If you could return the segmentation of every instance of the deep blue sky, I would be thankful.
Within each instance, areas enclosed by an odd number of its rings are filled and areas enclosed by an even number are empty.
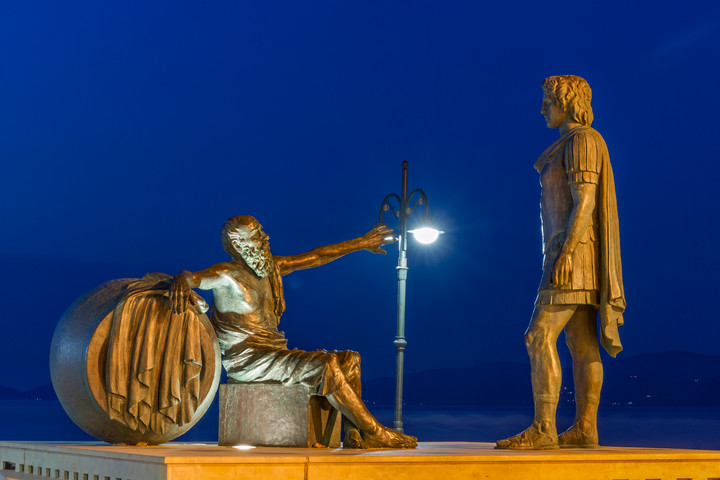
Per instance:
[[[568,72],[586,77],[594,91],[595,128],[606,137],[616,176],[628,311],[621,332],[627,355],[677,349],[720,355],[717,306],[719,218],[720,2],[431,2],[415,1],[119,2],[30,0],[0,3],[0,160],[2,335],[0,384],[26,389],[49,382],[47,359],[53,328],[65,309],[82,293],[110,279],[201,268],[225,259],[218,233],[227,216],[252,213],[267,227],[274,254],[286,255],[361,235],[375,223],[381,199],[399,188],[401,161],[410,161],[410,188],[423,188],[429,196],[431,212],[447,233],[431,248],[410,243],[406,366],[410,371],[525,358],[522,335],[529,319],[541,268],[538,178],[532,164],[558,133],[545,127],[540,108],[542,78]],[[360,252],[317,270],[294,273],[285,279],[288,308],[281,325],[295,348],[352,348],[361,352],[367,377],[393,376],[397,249],[391,245],[387,257]]]

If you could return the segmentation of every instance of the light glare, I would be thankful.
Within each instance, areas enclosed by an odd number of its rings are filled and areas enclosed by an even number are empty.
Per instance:
[[[239,450],[248,450],[256,448],[255,446],[247,445],[236,445],[232,447]]]
[[[427,227],[417,228],[419,229],[410,230],[416,240],[423,244],[430,244],[436,241],[439,236],[441,232],[435,228]]]

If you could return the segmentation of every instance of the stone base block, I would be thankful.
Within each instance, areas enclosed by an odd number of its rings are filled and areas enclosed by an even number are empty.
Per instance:
[[[223,446],[236,445],[299,447],[311,447],[316,443],[321,443],[328,423],[331,407],[324,397],[311,395],[308,387],[301,385],[290,386],[269,384],[220,384],[219,419],[219,439],[218,444]],[[340,447],[341,415],[337,414],[329,440],[329,447]]]

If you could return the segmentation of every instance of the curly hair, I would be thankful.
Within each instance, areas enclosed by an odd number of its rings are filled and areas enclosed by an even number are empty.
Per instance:
[[[236,216],[227,220],[221,232],[221,240],[225,251],[229,254],[234,257],[239,254],[238,246],[234,245],[248,235],[253,228],[258,228],[260,224],[253,216]]]
[[[572,121],[585,125],[591,125],[593,118],[593,114],[591,104],[592,92],[588,82],[579,76],[571,75],[561,75],[559,76],[551,76],[545,79],[542,84],[543,91],[545,95],[556,100],[559,107],[568,114]]]

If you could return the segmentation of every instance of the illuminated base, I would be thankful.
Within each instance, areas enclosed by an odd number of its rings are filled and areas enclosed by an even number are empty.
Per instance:
[[[581,480],[586,479],[609,480],[670,480],[687,479],[720,480],[720,451],[606,447],[590,450],[522,451],[494,450],[491,443],[421,443],[416,450],[356,450],[258,447],[244,450],[207,444],[168,444],[152,447],[130,447],[95,444],[81,444],[0,442],[1,479],[31,480],[44,477],[74,480],[192,480],[263,479],[334,480],[382,478],[422,480],[439,478],[443,480],[468,479],[507,480],[522,479],[545,480]]]

